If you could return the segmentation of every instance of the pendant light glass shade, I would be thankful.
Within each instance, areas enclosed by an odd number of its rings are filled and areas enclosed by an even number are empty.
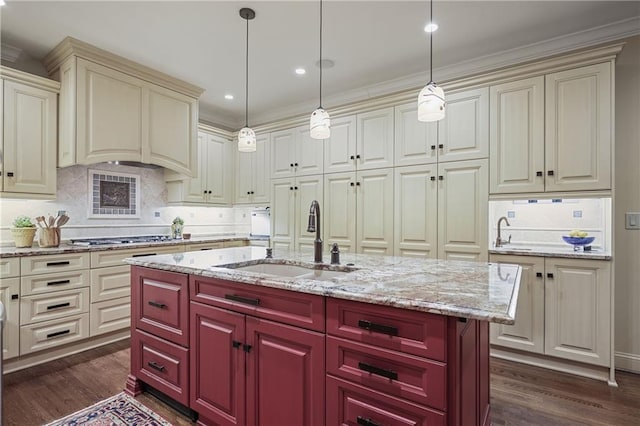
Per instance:
[[[240,11],[240,16],[246,20],[246,52],[245,87],[245,126],[238,132],[238,150],[241,152],[256,152],[256,136],[254,130],[251,129],[248,124],[248,74],[249,46],[248,42],[249,34],[249,20],[255,19],[255,12],[249,8],[242,8]]]
[[[256,137],[255,133],[252,129],[248,127],[244,127],[239,131],[238,136],[238,150],[241,152],[256,152]]]
[[[330,117],[328,113],[322,108],[318,108],[311,114],[310,123],[310,137],[314,139],[326,139],[330,137]]]
[[[444,91],[433,82],[429,82],[421,91],[418,96],[418,120],[422,122],[429,122],[441,120],[445,117],[445,106]]]

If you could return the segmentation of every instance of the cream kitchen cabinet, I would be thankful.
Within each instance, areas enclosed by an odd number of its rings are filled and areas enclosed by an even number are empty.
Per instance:
[[[393,197],[393,183],[394,173],[392,168],[386,168],[343,173],[325,174],[324,194],[325,228],[324,238],[327,250],[333,243],[338,243],[341,251],[375,254],[393,255],[393,228],[394,224]]]
[[[447,110],[445,118],[441,121],[426,123],[417,121],[417,106],[415,102],[395,106],[395,166],[402,166],[487,158],[489,154],[489,136],[488,132],[489,112],[489,93],[487,88],[480,88],[455,93],[447,94]]]
[[[0,93],[2,100],[0,111],[0,118],[3,124],[0,139],[0,191],[7,196],[26,196],[34,198],[52,198],[56,192],[56,161],[57,125],[57,108],[59,83],[46,79],[4,67],[0,67],[0,74],[2,78],[0,84]]]
[[[311,139],[309,125],[306,125],[295,128],[271,133],[271,144],[272,178],[285,178],[289,177],[322,174],[324,169],[323,162],[323,158],[324,142],[321,140]]]
[[[356,134],[356,115],[335,118],[331,120],[331,135],[329,139],[324,140],[324,169],[325,173],[331,173],[351,171],[355,171]]]
[[[313,175],[293,178],[272,179],[271,206],[271,246],[275,249],[276,253],[280,250],[312,251],[316,233],[307,232],[308,221],[310,206],[314,199],[322,204],[323,194],[323,175]],[[320,217],[322,221],[324,212],[321,205],[321,213]],[[322,222],[319,226],[323,231]]]
[[[7,359],[15,357],[19,355],[19,329],[20,311],[19,307],[20,303],[20,280],[19,276],[20,266],[20,258],[5,258],[0,260],[0,270],[2,273],[0,276],[0,301],[4,305],[5,315],[3,326],[2,355],[3,359]]]
[[[227,138],[201,131],[198,135],[198,176],[191,178],[171,172],[166,172],[165,177],[167,181],[168,199],[169,203],[176,203],[187,204],[191,203],[213,205],[225,205],[231,203],[232,181],[232,161],[233,149],[232,144]]]
[[[613,84],[611,61],[498,85],[491,87],[491,194],[603,190],[611,189],[611,168]]]
[[[235,156],[235,203],[240,204],[247,204],[249,203],[262,204],[269,202],[270,180],[271,176],[270,167],[271,134],[257,134],[256,141],[256,152],[240,152],[234,148]]]

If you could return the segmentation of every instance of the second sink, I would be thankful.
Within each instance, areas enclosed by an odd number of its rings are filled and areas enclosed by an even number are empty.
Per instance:
[[[326,281],[343,276],[353,271],[351,270],[347,271],[329,270],[315,267],[311,268],[300,266],[287,264],[267,263],[260,263],[256,264],[236,267],[229,265],[228,268],[240,271],[244,271],[281,277],[307,279],[313,280]]]

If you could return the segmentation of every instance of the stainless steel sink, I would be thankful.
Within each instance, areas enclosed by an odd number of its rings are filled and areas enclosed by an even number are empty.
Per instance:
[[[321,265],[315,265],[303,266],[286,264],[272,263],[259,263],[255,264],[242,266],[228,265],[224,267],[231,269],[280,277],[305,279],[323,281],[327,281],[341,277],[355,270],[356,269],[344,270],[334,270],[326,269]]]

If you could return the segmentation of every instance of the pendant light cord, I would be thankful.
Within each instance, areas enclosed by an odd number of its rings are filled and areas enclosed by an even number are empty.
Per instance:
[[[246,65],[245,70],[246,68],[245,79],[245,127],[249,127],[248,122],[248,68],[249,54],[248,52],[249,48],[249,44],[248,40],[249,36],[249,19],[247,16],[246,21],[246,56],[245,61]]]
[[[322,60],[322,38],[323,10],[323,4],[322,0],[320,0],[320,24],[319,35],[320,47],[319,45],[320,57],[319,63],[320,71],[319,94],[319,107],[322,108],[322,71],[323,67]]]
[[[430,34],[430,82],[433,82],[432,74],[433,72],[433,66],[432,62],[433,54],[433,39],[432,41],[434,31],[432,31],[428,34]],[[430,0],[430,20],[429,24],[433,26],[433,0]]]

